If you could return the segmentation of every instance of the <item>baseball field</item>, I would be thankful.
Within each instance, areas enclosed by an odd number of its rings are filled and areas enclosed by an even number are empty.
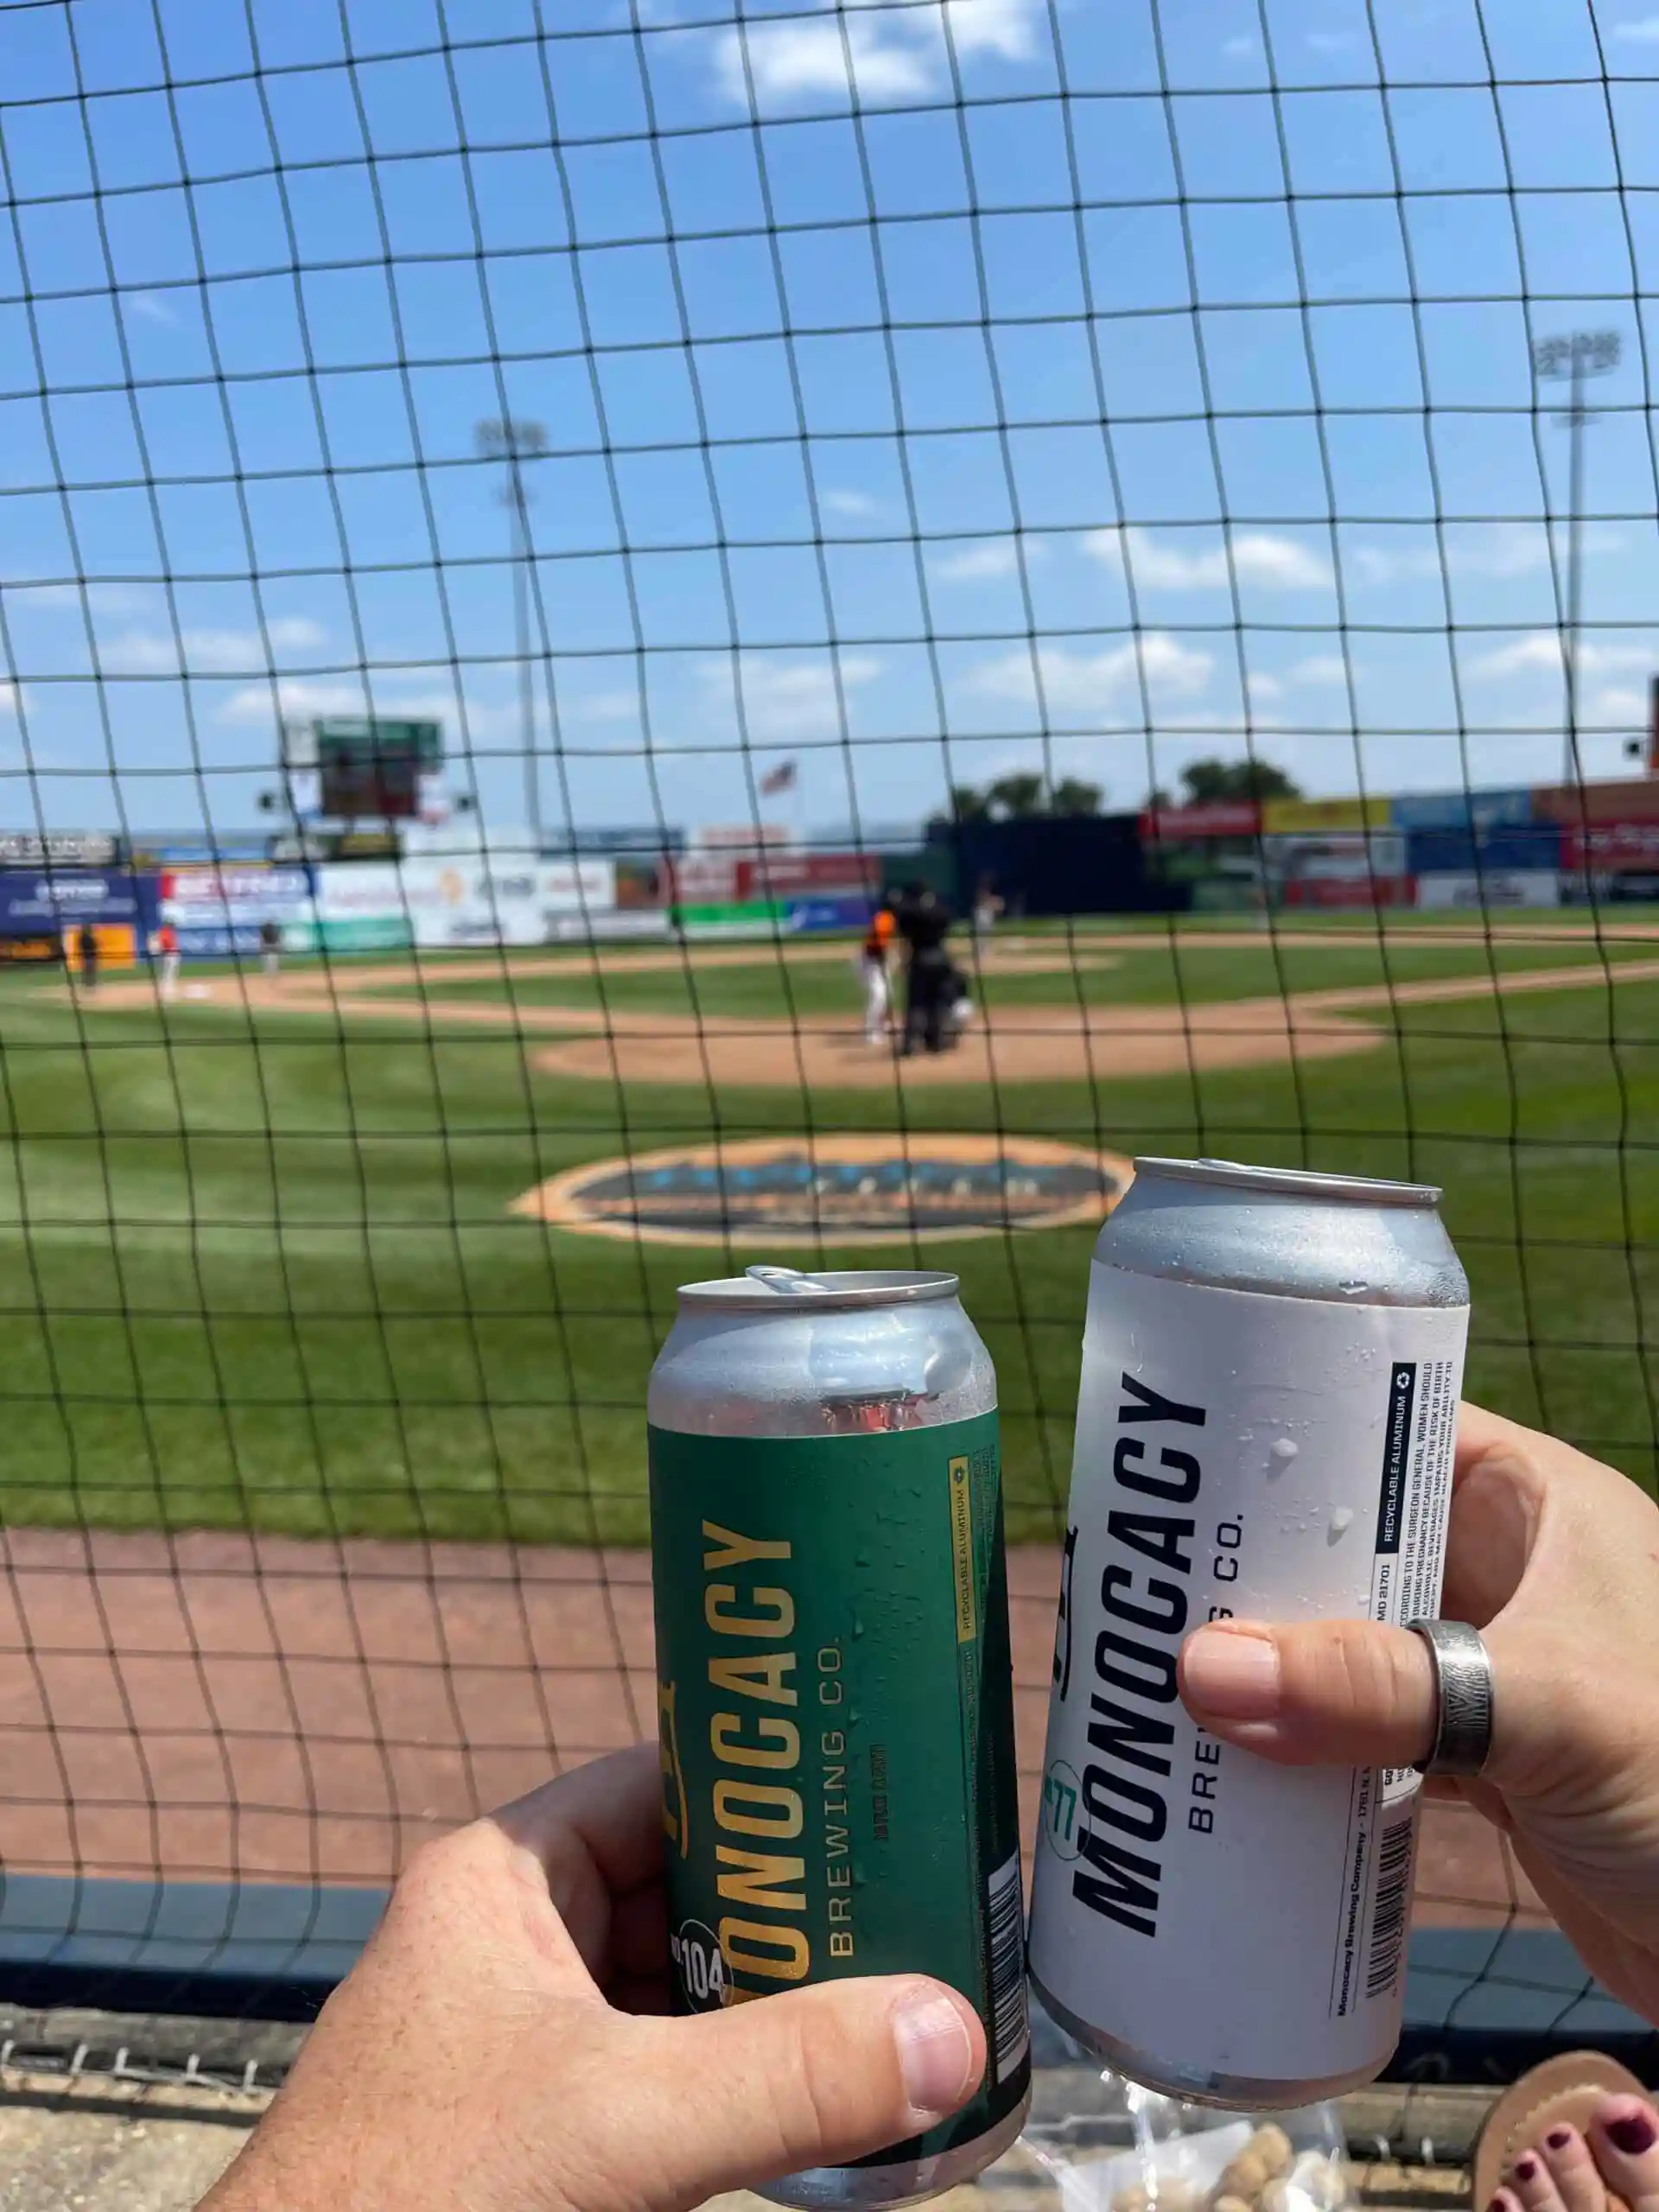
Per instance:
[[[635,1544],[643,1539],[645,1381],[681,1279],[811,1253],[799,1232],[683,1243],[580,1231],[537,1193],[582,1165],[749,1140],[869,1139],[872,1160],[936,1137],[1045,1139],[1093,1154],[1206,1153],[1438,1181],[1476,1294],[1470,1391],[1523,1420],[1546,1422],[1651,1482],[1651,1380],[1642,1326],[1659,1204],[1659,919],[1631,907],[1615,923],[1566,914],[1249,923],[1094,924],[1001,934],[974,959],[976,1015],[958,1052],[902,1065],[862,1042],[853,946],[842,942],[468,953],[289,965],[278,979],[201,966],[166,1007],[149,977],[108,977],[94,995],[25,973],[0,978],[6,1134],[0,1389],[8,1421],[0,1509],[16,1525]],[[1014,1539],[1051,1536],[1065,1490],[1091,1224],[1077,1219],[938,1239],[906,1233],[902,1203],[880,1241],[836,1243],[830,1264],[949,1263],[996,1357]]]

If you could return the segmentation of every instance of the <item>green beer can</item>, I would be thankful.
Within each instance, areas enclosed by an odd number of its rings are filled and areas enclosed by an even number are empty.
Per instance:
[[[679,2009],[702,2011],[839,1976],[925,1972],[959,1990],[982,2015],[988,2053],[985,2078],[971,2103],[946,2124],[852,2166],[792,2174],[764,2193],[799,2208],[887,2208],[939,2192],[977,2174],[1015,2139],[1028,2107],[1030,2080],[1012,1692],[995,1370],[948,1273],[763,1269],[681,1288],[677,1321],[652,1375],[648,1405],[659,1719],[673,1979]]]

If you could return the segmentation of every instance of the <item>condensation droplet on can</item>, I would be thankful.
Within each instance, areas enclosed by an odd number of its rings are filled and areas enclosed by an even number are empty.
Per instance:
[[[1297,1456],[1299,1449],[1297,1443],[1287,1437],[1280,1437],[1274,1440],[1269,1446],[1270,1454],[1278,1460],[1287,1462]]]
[[[1353,1523],[1356,1516],[1351,1507],[1342,1506],[1334,1509],[1331,1514],[1329,1524],[1331,1541],[1338,1539]]]

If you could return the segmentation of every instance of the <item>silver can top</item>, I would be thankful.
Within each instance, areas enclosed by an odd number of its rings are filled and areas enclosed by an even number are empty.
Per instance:
[[[1213,1159],[1190,1160],[1139,1155],[1134,1162],[1137,1175],[1143,1173],[1182,1180],[1262,1192],[1281,1198],[1305,1197],[1326,1203],[1349,1202],[1369,1206],[1434,1209],[1443,1195],[1440,1187],[1343,1174],[1251,1166]]]
[[[760,1311],[775,1313],[785,1305],[816,1311],[861,1309],[954,1299],[959,1289],[959,1277],[951,1272],[922,1270],[830,1270],[806,1272],[785,1267],[756,1266],[739,1276],[681,1285],[677,1294],[681,1310],[723,1312]]]
[[[1438,1210],[1439,1192],[1432,1186],[1217,1161],[1150,1158],[1136,1160],[1136,1174],[1100,1234],[1096,1261],[1118,1269],[1230,1289],[1361,1304],[1466,1306],[1469,1287]]]

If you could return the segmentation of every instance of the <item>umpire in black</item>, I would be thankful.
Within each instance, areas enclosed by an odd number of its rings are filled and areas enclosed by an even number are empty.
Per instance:
[[[949,908],[932,887],[918,880],[907,885],[893,906],[897,931],[907,948],[905,1022],[900,1057],[912,1056],[919,1044],[931,1054],[944,1049],[944,1027],[953,972],[945,942],[953,919]]]

